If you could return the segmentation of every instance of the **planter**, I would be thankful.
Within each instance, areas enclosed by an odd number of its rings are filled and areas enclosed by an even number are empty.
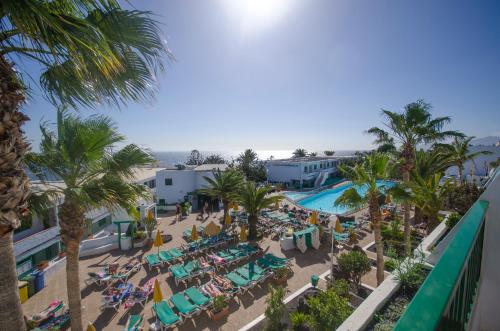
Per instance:
[[[272,279],[272,283],[275,285],[283,285],[287,284],[288,277],[284,276],[286,277],[273,277]]]
[[[214,312],[211,310],[208,311],[210,317],[213,321],[217,321],[222,319],[228,316],[229,314],[229,307],[227,306],[222,309],[222,310],[218,312]]]

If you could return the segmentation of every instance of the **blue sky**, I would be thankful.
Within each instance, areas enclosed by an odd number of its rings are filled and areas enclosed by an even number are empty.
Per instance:
[[[474,136],[500,135],[500,3],[496,1],[399,1],[263,0],[159,1],[131,1],[135,8],[154,11],[162,22],[166,40],[176,59],[159,79],[159,94],[148,104],[130,104],[122,110],[99,108],[117,122],[120,130],[130,141],[155,150],[240,150],[248,147],[256,149],[291,149],[301,147],[311,150],[338,149],[361,149],[370,147],[372,138],[362,132],[370,127],[381,123],[380,109],[399,110],[408,102],[423,98],[434,106],[434,116],[450,115],[453,119],[452,127]],[[33,120],[24,128],[30,140],[37,146],[40,135],[38,125],[42,119],[52,121],[56,118],[54,108],[44,100],[40,91],[34,86],[32,97],[23,109]],[[37,78],[38,69],[29,62],[16,60],[17,64]],[[81,109],[81,114],[85,116],[92,114],[91,110]]]

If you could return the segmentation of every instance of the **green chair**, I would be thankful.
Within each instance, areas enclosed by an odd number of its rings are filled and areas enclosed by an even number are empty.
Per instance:
[[[160,251],[158,255],[159,255],[159,259],[164,263],[169,263],[176,259],[175,257],[171,255],[168,251]]]
[[[186,318],[190,318],[195,314],[199,315],[201,312],[200,306],[193,304],[186,299],[183,293],[175,293],[170,299],[170,301],[179,312],[181,316],[185,317]]]
[[[126,325],[125,331],[138,331],[142,330],[143,320],[143,316],[141,315],[130,315]]]
[[[200,308],[205,309],[206,309],[212,305],[212,299],[201,292],[195,287],[190,287],[184,291],[185,295],[195,304],[199,306]]]
[[[162,301],[154,304],[152,309],[154,314],[159,321],[161,326],[161,330],[165,330],[174,326],[178,324],[182,324],[183,322],[182,318],[173,311],[170,307],[166,301]]]
[[[150,270],[155,267],[158,267],[163,264],[162,263],[159,258],[158,254],[150,254],[145,257],[146,259],[146,261]]]

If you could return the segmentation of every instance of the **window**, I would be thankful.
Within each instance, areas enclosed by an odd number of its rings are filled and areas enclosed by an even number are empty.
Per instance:
[[[161,206],[165,206],[166,205],[165,200],[166,199],[159,199],[158,205],[159,204]]]
[[[307,172],[307,168],[308,169],[306,165],[304,168],[304,172]]]
[[[154,179],[150,181],[150,188],[155,188],[156,186],[156,179],[155,181]]]
[[[317,164],[314,164],[314,170],[317,170]]]
[[[172,178],[165,178],[165,184],[166,186],[170,186],[174,184],[173,183]]]

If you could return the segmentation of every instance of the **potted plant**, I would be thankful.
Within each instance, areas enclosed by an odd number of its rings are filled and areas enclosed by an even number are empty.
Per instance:
[[[281,267],[283,268],[276,269],[274,272],[273,279],[273,283],[277,285],[281,285],[286,284],[288,278],[289,270],[285,267]]]
[[[308,319],[308,315],[302,312],[297,311],[290,314],[290,319],[292,326],[292,330],[295,331],[305,331],[309,330],[308,326],[307,325]]]
[[[213,307],[209,312],[209,315],[212,320],[215,321],[219,320],[226,317],[229,313],[229,309],[228,304],[224,295],[219,295],[214,298]]]

